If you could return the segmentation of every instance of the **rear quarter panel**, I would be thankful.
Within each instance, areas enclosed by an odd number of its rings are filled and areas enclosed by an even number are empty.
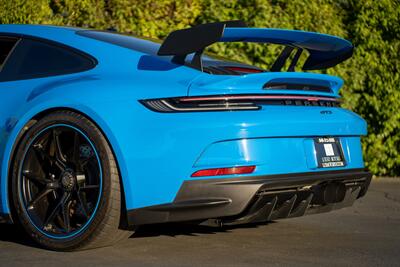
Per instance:
[[[134,119],[139,113],[134,113],[138,106],[142,107],[137,100],[155,95],[173,95],[180,96],[186,94],[188,85],[188,80],[182,80],[180,84],[168,89],[163,85],[169,83],[169,79],[175,76],[160,77],[161,84],[154,86],[148,82],[146,75],[136,76],[133,71],[127,75],[122,71],[104,74],[100,68],[83,73],[20,81],[6,82],[0,82],[0,98],[3,102],[0,106],[0,156],[1,178],[1,201],[0,212],[9,213],[8,192],[7,188],[10,159],[18,135],[29,121],[38,114],[53,109],[70,109],[82,113],[94,121],[105,134],[113,149],[118,161],[124,184],[129,187],[130,180],[125,158],[127,154],[120,149],[129,139],[132,131],[140,127]],[[126,190],[128,200],[134,198],[130,196],[131,190]],[[135,65],[129,64],[131,68]],[[150,93],[142,93],[148,91]]]
[[[331,136],[358,137],[366,133],[366,126],[364,121],[354,113],[340,108],[331,108],[332,114],[326,116],[321,113],[326,107],[292,107],[268,106],[259,111],[226,112],[175,113],[169,114],[153,112],[139,103],[137,99],[167,96],[185,95],[190,82],[185,73],[176,68],[162,75],[147,74],[133,75],[129,78],[124,75],[108,74],[92,71],[66,77],[57,77],[16,82],[12,84],[0,84],[0,98],[7,100],[1,111],[2,137],[1,141],[2,153],[2,180],[1,187],[2,199],[1,208],[5,214],[9,211],[7,192],[8,165],[13,145],[18,134],[27,122],[38,113],[53,108],[69,108],[85,114],[98,124],[111,144],[118,161],[124,187],[127,208],[131,209],[171,202],[184,181],[190,179],[192,173],[201,167],[201,155],[207,154],[207,149],[217,143],[233,140],[288,137]],[[314,171],[305,165],[301,165],[294,167],[280,163],[278,167],[272,169],[267,165],[261,165],[253,175],[288,173]],[[345,168],[357,168],[363,166],[360,152],[356,151],[358,160]],[[286,149],[276,149],[275,159],[285,157]],[[254,150],[253,155],[262,153],[263,141],[258,151]],[[170,77],[182,77],[178,82]],[[15,92],[10,96],[9,89]],[[226,154],[219,156],[215,157],[226,157]]]

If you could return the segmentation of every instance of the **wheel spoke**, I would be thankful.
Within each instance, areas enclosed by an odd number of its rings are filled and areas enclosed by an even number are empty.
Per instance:
[[[46,189],[42,191],[39,195],[35,197],[35,199],[30,202],[28,206],[28,209],[34,209],[38,202],[48,195],[50,193],[54,190],[52,189]]]
[[[89,159],[87,158],[80,161],[80,166],[83,170],[85,168],[89,161]]]
[[[88,211],[86,205],[87,207],[87,203],[83,201],[82,196],[81,198],[80,192],[77,192],[77,197],[79,202],[81,206],[81,208],[86,218],[88,219],[89,217]]]
[[[42,169],[44,173],[49,173],[51,169],[52,164],[53,166],[54,159],[49,156],[44,150],[44,148],[42,144],[38,143],[33,146],[33,149],[38,160],[38,162]]]
[[[66,168],[66,166],[65,162],[67,161],[64,154],[62,152],[59,136],[58,132],[54,129],[53,128],[52,135],[52,146],[54,146],[54,152],[55,164],[59,167]]]
[[[68,201],[65,202],[62,207],[62,215],[64,227],[65,232],[70,232],[70,209],[69,198]]]
[[[82,169],[83,170],[88,164],[93,157],[93,155],[89,156],[89,157],[84,159],[80,161],[80,165]]]
[[[58,160],[57,160],[54,162],[55,166],[56,166],[62,171],[66,169],[67,166],[62,161]]]
[[[70,193],[65,192],[58,203],[55,206],[49,215],[46,219],[43,226],[46,227],[49,223],[53,221],[56,216],[61,208],[62,208],[65,203],[69,198]]]
[[[50,182],[51,181],[45,178],[40,178],[40,175],[35,174],[33,173],[29,170],[24,170],[22,173],[24,177],[33,182],[37,184],[45,185],[46,184]]]

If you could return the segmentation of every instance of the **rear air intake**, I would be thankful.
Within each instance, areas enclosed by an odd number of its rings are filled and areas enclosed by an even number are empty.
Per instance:
[[[226,95],[224,96],[209,96],[191,97],[173,98],[157,99],[141,100],[140,102],[148,108],[154,111],[166,113],[183,112],[232,111],[244,111],[259,110],[265,105],[303,106],[330,107],[338,107],[340,103],[339,99],[330,97],[307,96],[293,95]]]

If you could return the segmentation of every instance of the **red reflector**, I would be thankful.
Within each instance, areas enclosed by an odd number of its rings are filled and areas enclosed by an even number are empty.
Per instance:
[[[201,170],[197,171],[190,176],[192,177],[213,176],[229,175],[240,174],[246,174],[253,173],[256,167],[257,166],[243,166],[241,167],[218,168]]]

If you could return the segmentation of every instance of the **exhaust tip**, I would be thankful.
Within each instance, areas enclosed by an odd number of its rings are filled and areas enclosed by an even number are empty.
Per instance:
[[[345,197],[346,193],[346,187],[344,183],[338,182],[332,182],[323,185],[317,186],[317,187],[315,191],[316,198],[315,196],[315,201],[312,202],[315,204],[319,204],[321,205],[338,203],[343,201]]]

